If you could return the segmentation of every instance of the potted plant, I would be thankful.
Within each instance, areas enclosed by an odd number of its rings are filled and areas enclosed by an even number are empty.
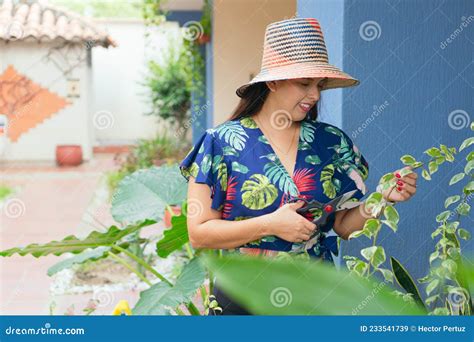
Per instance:
[[[79,145],[58,145],[56,148],[56,162],[58,166],[77,166],[81,164],[83,160],[82,147]]]

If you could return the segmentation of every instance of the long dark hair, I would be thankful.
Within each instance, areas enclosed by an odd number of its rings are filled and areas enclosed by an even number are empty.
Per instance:
[[[261,82],[248,86],[243,93],[240,101],[228,120],[234,120],[254,115],[260,111],[270,91],[265,82]],[[307,115],[311,120],[316,121],[318,117],[318,113],[320,109],[321,103],[321,97],[312,108],[308,111]]]

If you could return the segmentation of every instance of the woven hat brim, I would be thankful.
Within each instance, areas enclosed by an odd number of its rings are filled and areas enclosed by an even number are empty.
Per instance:
[[[321,90],[350,87],[358,85],[360,81],[330,64],[324,63],[296,63],[272,68],[270,71],[262,71],[257,75],[248,83],[239,87],[236,91],[237,96],[241,97],[246,89],[253,84],[262,82],[280,80],[302,78],[317,78],[328,77],[327,81],[325,85]]]

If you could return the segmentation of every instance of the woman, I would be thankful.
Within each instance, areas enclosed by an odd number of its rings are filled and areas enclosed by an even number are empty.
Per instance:
[[[368,163],[346,134],[337,127],[317,121],[321,90],[358,85],[359,81],[329,64],[324,40],[318,21],[312,18],[296,18],[270,24],[266,30],[261,72],[250,82],[238,88],[236,92],[242,100],[228,121],[205,132],[180,165],[181,173],[189,180],[188,199],[188,229],[191,244],[196,248],[220,249],[249,254],[273,256],[281,252],[301,251],[315,258],[332,261],[332,256],[338,253],[337,237],[347,239],[351,233],[362,228],[370,214],[363,203],[356,207],[332,212],[325,226],[318,227],[305,217],[295,211],[305,203],[296,198],[326,202],[354,190],[353,199],[360,200],[367,191],[364,183],[368,175]],[[407,201],[416,191],[416,172],[400,178],[396,191],[384,193],[384,198],[391,202]],[[217,279],[214,294],[224,314],[250,314],[235,303],[219,288]],[[313,234],[319,229],[320,235]]]

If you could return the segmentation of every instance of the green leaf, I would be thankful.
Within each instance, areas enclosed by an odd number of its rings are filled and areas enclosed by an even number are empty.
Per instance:
[[[465,174],[463,173],[459,173],[455,175],[451,178],[451,179],[449,183],[449,185],[451,185],[455,184],[464,178]]]
[[[441,144],[440,146],[442,153],[444,153],[446,160],[450,162],[453,162],[454,160],[453,154],[451,153],[450,149],[448,149],[446,145]]]
[[[467,216],[469,214],[470,210],[470,205],[464,202],[463,202],[459,204],[456,209],[457,213],[459,213],[461,215]]]
[[[409,155],[405,155],[400,158],[400,159],[404,165],[411,165],[416,162],[416,160],[413,156]]]
[[[433,147],[429,149],[424,152],[426,154],[432,157],[437,157],[441,156],[441,153],[438,148]]]
[[[221,287],[240,305],[257,315],[346,315],[350,314],[369,315],[400,315],[421,314],[425,312],[413,305],[409,305],[391,294],[391,288],[384,282],[363,279],[344,270],[338,270],[331,265],[298,259],[273,259],[230,255],[221,258],[214,256],[205,256],[206,263],[218,280]],[[364,305],[360,305],[374,289],[377,289],[376,295]]]
[[[120,182],[116,192],[113,196],[111,213],[114,219],[119,222],[132,223],[148,219],[159,221],[163,219],[165,208],[168,205],[177,205],[184,201],[187,195],[187,186],[186,181],[181,174],[177,165],[169,166],[153,167],[149,169],[145,169],[139,170],[126,177]]]
[[[360,251],[362,255],[365,259],[369,261],[376,267],[377,267],[381,264],[386,260],[385,252],[383,248],[384,247],[376,246],[372,246],[363,249]]]
[[[197,289],[201,286],[205,279],[206,273],[205,269],[198,260],[195,258],[185,265],[174,286],[164,282],[159,282],[148,289],[141,292],[139,300],[132,311],[133,315],[165,315],[169,314],[168,308],[174,308],[183,303],[190,302]]]
[[[431,180],[431,177],[429,173],[426,169],[422,169],[422,177],[427,180]]]
[[[386,220],[382,220],[382,223],[385,224],[395,232],[398,230],[398,225],[395,223],[391,221]]]
[[[450,259],[445,259],[447,260],[442,261],[441,266],[445,268],[452,274],[456,273],[457,269],[457,265],[455,261]]]
[[[429,260],[430,264],[436,259],[439,257],[439,252],[437,249],[436,251],[430,254]]]
[[[6,250],[0,252],[0,256],[9,257],[16,253],[22,256],[30,254],[36,257],[45,256],[51,254],[58,256],[67,252],[77,254],[82,252],[89,248],[95,248],[103,246],[111,246],[124,237],[135,232],[140,230],[143,227],[156,223],[155,221],[150,220],[146,220],[139,224],[130,225],[123,229],[119,229],[118,227],[112,226],[104,233],[96,231],[91,232],[86,238],[80,239],[73,235],[69,235],[60,241],[54,241],[44,244],[38,244],[34,243],[22,248],[13,248]]]
[[[164,230],[163,234],[163,238],[156,243],[156,250],[159,257],[165,258],[173,252],[182,248],[183,245],[189,241],[187,226],[187,221],[186,216],[182,215],[172,217],[171,220],[172,227],[170,229]]]
[[[397,282],[407,293],[412,294],[414,300],[421,308],[426,309],[418,289],[412,277],[401,263],[395,258],[391,256],[390,260],[393,273]]]
[[[470,161],[474,160],[474,151],[471,151],[466,157],[466,161],[470,162]]]
[[[427,296],[428,295],[429,295],[436,289],[439,284],[439,280],[437,279],[435,279],[429,283],[426,289]]]
[[[398,224],[399,220],[399,215],[397,210],[392,206],[386,206],[384,209],[384,216],[387,220],[392,222],[396,224]]]
[[[437,222],[445,222],[450,216],[452,212],[449,210],[445,211],[444,211],[438,215],[437,214],[436,221]]]
[[[430,161],[429,164],[429,173],[431,174],[435,173],[438,169],[438,164],[434,161]]]
[[[377,268],[377,271],[381,272],[383,276],[386,281],[393,282],[394,275],[393,272],[387,269],[385,269]]]
[[[309,155],[305,157],[305,162],[314,165],[318,165],[322,162],[321,161],[318,155]]]
[[[461,145],[459,149],[459,153],[460,152],[474,143],[474,137],[470,137],[466,139],[465,139]]]
[[[48,276],[51,276],[62,270],[70,268],[74,265],[83,263],[89,260],[93,260],[95,261],[100,259],[106,257],[111,248],[109,247],[99,247],[90,251],[85,251],[79,254],[66,259],[59,262],[50,267],[47,272]]]
[[[458,234],[461,239],[465,240],[469,240],[471,237],[471,236],[470,232],[462,228],[459,228],[457,231]]]
[[[278,196],[278,189],[274,185],[270,183],[269,179],[265,175],[259,174],[253,174],[249,179],[244,182],[241,189],[242,195],[242,205],[250,209],[254,210],[258,210],[263,209],[273,204]]]
[[[474,181],[470,181],[463,189],[463,192],[467,195],[468,195],[472,192],[474,192]]]
[[[474,160],[471,160],[465,165],[464,172],[467,175],[469,175],[474,168]]]
[[[369,237],[373,236],[379,231],[381,227],[381,223],[379,219],[372,218],[367,220],[366,221],[364,225],[363,230],[367,232],[367,234]]]
[[[248,167],[235,161],[233,161],[232,164],[232,170],[238,172],[245,174],[248,173],[249,170]]]
[[[445,204],[445,208],[448,208],[450,205],[459,201],[461,197],[458,195],[453,195],[455,196],[451,196],[447,198],[446,197]]]

